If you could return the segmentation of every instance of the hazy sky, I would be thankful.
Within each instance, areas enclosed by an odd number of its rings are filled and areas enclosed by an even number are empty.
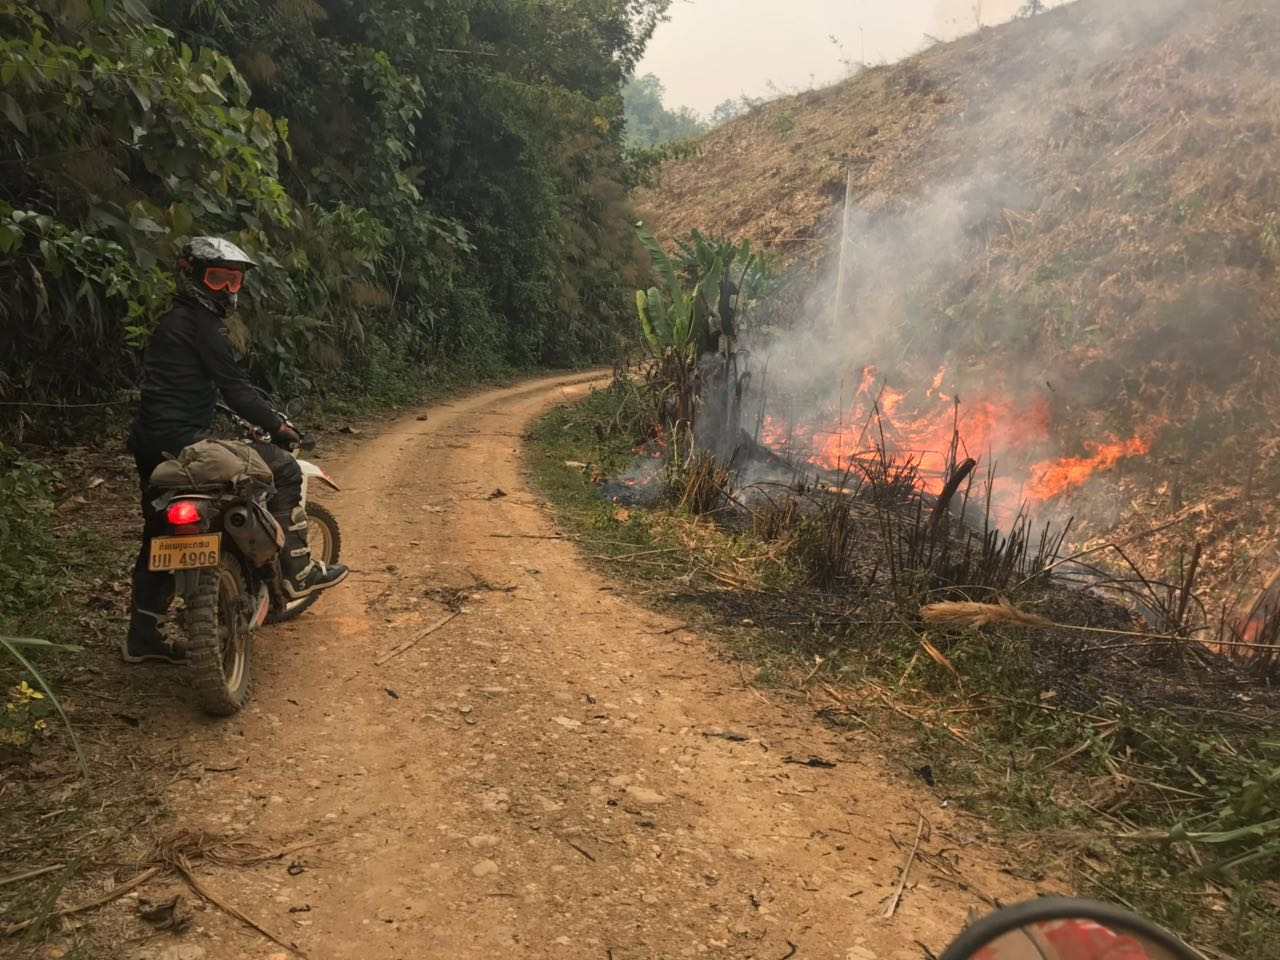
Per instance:
[[[768,96],[770,82],[786,92],[835,81],[845,74],[841,59],[862,60],[864,45],[867,62],[894,61],[923,46],[925,33],[946,39],[974,29],[974,3],[981,3],[983,23],[991,24],[1010,18],[1024,0],[674,0],[670,22],[660,25],[638,70],[638,74],[655,73],[667,88],[667,107],[688,106],[707,114],[721,101],[741,95]],[[829,38],[834,35],[843,47],[842,51]]]

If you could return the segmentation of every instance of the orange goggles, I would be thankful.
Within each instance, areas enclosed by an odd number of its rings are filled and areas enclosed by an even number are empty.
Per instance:
[[[205,286],[212,291],[218,292],[223,291],[233,294],[240,292],[244,278],[244,270],[221,267],[209,267],[205,271],[203,281]]]

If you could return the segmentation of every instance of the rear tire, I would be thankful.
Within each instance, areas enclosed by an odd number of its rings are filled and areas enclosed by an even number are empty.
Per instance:
[[[331,566],[339,561],[341,549],[341,533],[337,520],[328,509],[317,503],[311,502],[306,507],[308,519],[308,543],[311,549],[313,558]],[[305,597],[288,602],[284,609],[270,613],[266,619],[267,624],[275,624],[293,620],[303,613],[320,598],[321,592],[314,592]]]
[[[187,599],[185,618],[194,688],[201,707],[213,716],[230,716],[242,709],[249,697],[252,681],[251,663],[252,633],[249,627],[249,601],[243,568],[237,556],[223,551],[218,567],[200,571],[197,587]]]

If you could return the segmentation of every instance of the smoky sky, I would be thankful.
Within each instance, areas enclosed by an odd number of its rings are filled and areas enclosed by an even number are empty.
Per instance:
[[[1022,0],[761,0],[675,0],[669,21],[659,27],[637,72],[656,74],[666,86],[668,107],[688,106],[705,115],[726,98],[770,96],[773,92],[794,92],[840,80],[853,62],[893,62],[923,47],[932,38],[949,39],[973,30],[979,20],[987,26],[1007,20],[1024,4]]]

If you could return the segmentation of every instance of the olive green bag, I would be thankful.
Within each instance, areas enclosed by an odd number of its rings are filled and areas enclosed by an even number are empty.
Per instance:
[[[253,480],[269,485],[273,482],[271,470],[261,456],[248,443],[205,439],[184,448],[176,457],[170,457],[155,468],[148,480],[151,486],[163,489],[204,487],[222,485],[235,485],[245,480]]]

